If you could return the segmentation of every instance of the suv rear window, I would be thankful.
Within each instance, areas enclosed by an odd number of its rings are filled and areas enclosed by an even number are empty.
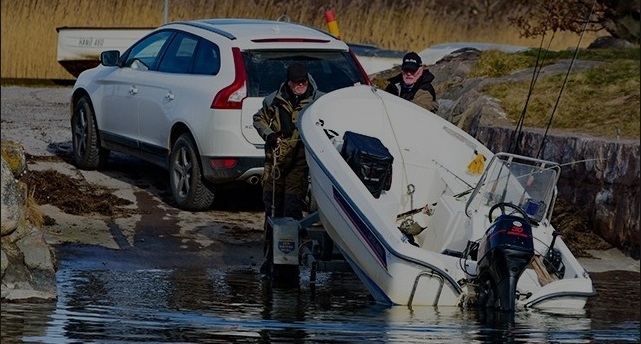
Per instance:
[[[349,53],[344,51],[298,50],[294,51],[290,50],[274,51],[276,50],[260,51],[243,51],[243,57],[248,77],[248,97],[264,97],[277,90],[286,77],[286,69],[291,63],[296,61],[305,64],[320,90],[324,92],[329,92],[341,88],[351,86],[358,83],[367,84]]]

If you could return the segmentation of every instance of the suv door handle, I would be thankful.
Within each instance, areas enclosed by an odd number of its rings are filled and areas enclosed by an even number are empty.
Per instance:
[[[129,93],[133,95],[137,94],[138,92],[138,88],[135,86],[131,86],[129,90]]]
[[[166,99],[172,101],[170,100],[174,100],[175,96],[174,95],[170,90],[165,96]]]

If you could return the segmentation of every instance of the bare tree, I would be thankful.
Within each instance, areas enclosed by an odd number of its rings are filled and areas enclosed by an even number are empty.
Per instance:
[[[639,37],[641,29],[640,22],[640,7],[638,1],[624,0],[518,0],[518,4],[515,8],[516,14],[509,16],[510,23],[517,26],[524,37],[530,37],[540,35],[550,31],[567,31],[579,33],[585,29],[589,31],[596,31],[605,30],[613,37],[623,39],[633,43],[639,44]]]

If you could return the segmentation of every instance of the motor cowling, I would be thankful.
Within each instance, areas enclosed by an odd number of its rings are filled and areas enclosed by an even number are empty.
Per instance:
[[[530,263],[534,255],[532,228],[528,221],[521,217],[510,215],[500,215],[492,224],[480,241],[477,257],[479,257],[477,267],[478,278],[481,284],[486,290],[480,291],[488,295],[485,306],[498,308],[503,311],[511,311],[515,310],[516,292],[516,287],[518,280],[525,269]]]

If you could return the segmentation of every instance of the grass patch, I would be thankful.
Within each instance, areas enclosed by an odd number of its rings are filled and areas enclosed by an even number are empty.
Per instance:
[[[578,58],[589,60],[597,60],[606,61],[604,65],[586,70],[571,73],[552,118],[551,128],[584,133],[599,137],[618,137],[622,139],[638,139],[640,135],[640,82],[639,49],[616,49],[585,51],[579,53]],[[527,106],[527,111],[524,125],[534,127],[547,127],[566,74],[538,78]],[[515,124],[522,113],[527,97],[530,84],[530,80],[526,81],[488,86],[481,91],[488,95],[499,99],[510,120]],[[506,75],[516,70],[534,66],[528,58],[532,51],[508,56],[500,63],[500,57],[490,53],[486,58],[492,62],[479,63],[475,70],[476,75]],[[572,57],[574,52],[552,52],[549,58],[550,62]]]
[[[639,60],[640,56],[640,52],[639,48],[632,48],[616,49],[579,49],[577,53],[577,59],[586,60],[610,61],[617,60]],[[556,61],[563,59],[572,59],[575,53],[575,49],[568,50],[554,51],[543,51],[542,56]],[[531,49],[518,54],[535,57],[536,58],[539,49]]]
[[[496,50],[489,50],[481,52],[481,56],[478,62],[472,69],[469,75],[471,77],[499,77],[507,75],[514,71],[536,66],[536,56],[532,56],[518,53],[514,54],[504,52]],[[548,62],[550,65],[552,62]]]
[[[628,49],[581,49],[577,52],[570,50],[557,51],[543,50],[539,53],[539,49],[531,49],[516,53],[511,53],[495,50],[483,51],[479,61],[470,72],[470,77],[498,77],[508,75],[513,72],[522,69],[535,67],[539,58],[539,66],[544,66],[552,64],[564,59],[572,59],[576,53],[577,59],[581,60],[604,61],[636,61],[637,65],[641,57],[639,48],[630,48]],[[627,67],[622,73],[628,73]]]
[[[26,205],[25,204],[26,209],[27,219],[34,227],[38,228],[42,228],[44,223],[44,216],[43,212],[35,198],[35,189],[31,189],[27,198]]]

